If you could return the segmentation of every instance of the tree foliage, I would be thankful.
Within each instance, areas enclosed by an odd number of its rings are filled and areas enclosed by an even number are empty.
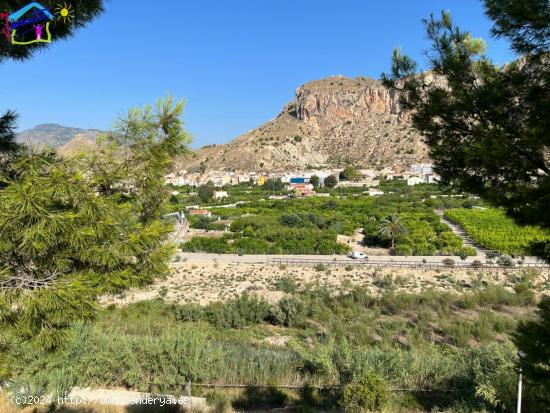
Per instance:
[[[538,308],[538,318],[527,322],[520,323],[517,332],[513,338],[517,346],[525,355],[520,361],[521,366],[527,377],[529,382],[541,403],[548,409],[550,405],[550,302],[550,298],[547,297],[540,302]]]
[[[205,203],[209,201],[213,198],[214,194],[214,184],[210,181],[205,184],[200,186],[199,186],[197,190],[197,194],[200,200]]]
[[[285,185],[280,178],[274,179],[276,178],[268,178],[263,185],[263,188],[269,191],[275,192],[276,191],[280,191],[284,190],[285,186]]]
[[[389,215],[380,222],[380,226],[379,231],[381,235],[388,237],[391,241],[391,246],[390,248],[392,252],[395,252],[395,241],[398,236],[403,235],[407,233],[407,229],[402,223],[400,217],[394,214]]]
[[[324,186],[328,188],[332,188],[335,187],[338,181],[335,175],[330,175],[326,177],[324,181]]]
[[[168,242],[172,227],[159,219],[170,194],[163,190],[164,178],[174,155],[185,153],[189,138],[183,130],[180,118],[184,106],[169,99],[159,102],[155,111],[149,107],[131,110],[126,118],[119,121],[114,130],[98,140],[99,149],[91,155],[67,160],[48,152],[20,157],[14,165],[15,177],[2,177],[6,187],[0,191],[0,324],[3,332],[48,349],[55,348],[63,341],[66,330],[75,319],[87,319],[94,316],[97,296],[106,291],[112,292],[147,283],[168,272],[167,262],[173,251],[173,246]]]
[[[360,175],[358,171],[356,166],[352,165],[348,165],[342,170],[340,174],[340,178],[341,180],[352,181],[356,181],[359,179]]]
[[[318,188],[320,184],[320,180],[319,176],[315,175],[312,175],[310,178],[310,184],[313,185],[314,188]]]
[[[0,174],[7,175],[12,173],[10,166],[13,161],[17,156],[22,148],[16,141],[16,135],[15,131],[17,118],[17,114],[14,112],[9,110],[2,116],[0,116]],[[0,189],[2,184],[0,182]]]
[[[494,64],[485,54],[485,43],[458,28],[452,23],[450,15],[444,12],[439,19],[432,16],[424,22],[431,47],[428,53],[430,70],[417,75],[415,61],[395,50],[393,57],[391,75],[382,75],[386,85],[403,91],[401,101],[403,108],[412,111],[413,126],[423,134],[430,149],[436,172],[440,174],[443,182],[456,184],[464,190],[480,195],[494,204],[506,208],[508,214],[520,222],[550,227],[550,217],[546,208],[550,203],[550,98],[550,68],[548,61],[550,6],[547,0],[485,0],[486,13],[494,22],[493,34],[508,39],[515,50],[525,54],[515,62],[501,67]],[[540,243],[531,249],[537,254],[550,260],[550,243]]]

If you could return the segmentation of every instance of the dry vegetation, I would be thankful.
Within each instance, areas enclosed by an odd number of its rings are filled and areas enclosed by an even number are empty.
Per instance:
[[[538,271],[515,269],[492,271],[453,269],[412,269],[403,268],[381,269],[348,267],[329,268],[291,267],[256,264],[196,264],[184,262],[174,264],[172,275],[144,289],[134,289],[116,296],[104,296],[100,302],[104,305],[114,304],[121,305],[162,297],[165,301],[182,304],[193,303],[204,305],[212,302],[229,300],[247,292],[260,296],[273,303],[282,297],[282,293],[275,288],[281,279],[291,278],[302,290],[312,285],[326,286],[335,293],[345,291],[354,286],[364,287],[374,296],[390,288],[396,292],[418,293],[428,289],[443,291],[455,290],[457,292],[489,284],[497,284],[507,287],[511,292],[523,273],[528,273],[536,292],[540,293],[549,289],[549,271]]]

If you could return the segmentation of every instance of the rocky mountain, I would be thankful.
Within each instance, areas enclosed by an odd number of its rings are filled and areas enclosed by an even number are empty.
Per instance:
[[[32,147],[39,147],[48,146],[59,149],[71,142],[78,134],[77,142],[70,146],[75,147],[77,143],[82,142],[86,140],[92,143],[95,142],[95,138],[102,131],[93,129],[84,129],[68,127],[55,124],[42,124],[34,127],[34,128],[23,131],[17,134],[17,141]]]
[[[192,172],[205,169],[255,171],[277,171],[310,167],[334,167],[352,163],[364,167],[391,166],[404,166],[428,160],[427,148],[418,133],[411,128],[408,114],[400,108],[397,92],[387,90],[379,81],[362,77],[354,79],[343,77],[332,77],[305,84],[297,89],[295,97],[276,118],[226,144],[206,146],[178,164],[179,168]]]

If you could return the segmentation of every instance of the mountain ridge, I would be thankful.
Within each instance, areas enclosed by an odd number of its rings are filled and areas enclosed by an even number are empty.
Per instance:
[[[429,161],[428,150],[421,137],[412,127],[409,114],[400,108],[398,92],[385,88],[380,81],[365,77],[351,78],[337,76],[308,82],[296,89],[295,96],[276,117],[224,144],[204,146],[188,158],[179,160],[176,169],[194,172],[209,170],[232,171],[254,171],[275,172],[292,169],[304,169],[310,167],[333,167],[352,163],[365,167],[396,166],[407,166],[414,163]]]
[[[46,123],[37,125],[32,128],[24,130],[16,134],[16,138],[17,142],[33,147],[40,147],[49,146],[55,149],[59,149],[71,142],[78,134],[81,138],[84,137],[93,143],[98,134],[103,133],[101,130],[95,129],[86,129],[73,127],[69,127],[53,123]]]

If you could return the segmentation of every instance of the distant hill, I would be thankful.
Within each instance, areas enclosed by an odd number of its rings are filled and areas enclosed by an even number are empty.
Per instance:
[[[34,127],[34,128],[25,130],[17,134],[17,141],[32,147],[37,147],[50,146],[56,149],[60,149],[69,143],[78,135],[80,137],[76,140],[80,142],[84,141],[95,142],[96,136],[103,131],[92,129],[86,129],[67,127],[55,124],[42,124]],[[71,146],[76,146],[76,142],[75,144]]]
[[[398,92],[388,90],[377,80],[361,77],[354,79],[338,76],[310,82],[298,88],[294,99],[288,103],[277,117],[226,144],[205,146],[189,157],[177,163],[177,167],[192,172],[203,170],[277,171],[310,167],[341,166],[350,163],[365,167],[394,166],[404,166],[429,160],[428,150],[419,133],[412,128],[409,114],[400,108]]]

